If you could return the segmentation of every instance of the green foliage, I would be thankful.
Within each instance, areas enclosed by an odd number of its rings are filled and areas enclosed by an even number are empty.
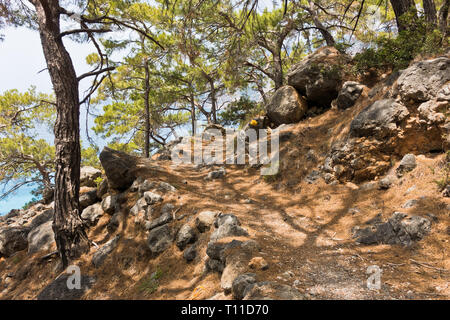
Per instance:
[[[262,104],[251,100],[247,95],[244,95],[239,98],[239,100],[232,101],[224,111],[219,114],[219,122],[225,125],[232,126],[241,125],[247,122],[253,117],[260,113],[263,108]]]
[[[0,148],[0,184],[3,188],[0,197],[5,198],[26,184],[37,184],[37,190],[43,190],[45,186],[50,187],[54,165],[55,148],[46,140],[38,137],[42,131],[50,131],[55,118],[54,114],[53,97],[36,92],[34,87],[25,92],[21,93],[16,90],[9,90],[0,95]]]
[[[436,29],[430,30],[430,26],[421,18],[415,18],[413,27],[399,33],[396,37],[391,37],[386,34],[382,34],[374,40],[374,47],[367,49],[361,53],[357,54],[354,59],[355,65],[353,70],[357,73],[363,73],[373,69],[387,70],[388,69],[397,70],[406,68],[413,59],[419,55],[431,55],[443,53],[444,48],[442,44],[443,39],[440,31]]]
[[[34,196],[31,200],[23,205],[22,210],[26,210],[28,209],[39,201],[39,199],[35,197]]]
[[[81,166],[91,166],[95,168],[101,169],[102,167],[99,160],[98,156],[99,152],[98,147],[94,146],[90,146],[86,148],[81,147]]]
[[[159,285],[159,281],[161,277],[162,277],[164,273],[160,268],[159,266],[158,266],[156,271],[154,272],[148,277],[143,280],[139,286],[140,291],[150,295],[154,293],[158,289]]]
[[[97,187],[98,189],[100,185],[103,181],[103,178],[100,176],[101,177],[97,177],[94,181]]]

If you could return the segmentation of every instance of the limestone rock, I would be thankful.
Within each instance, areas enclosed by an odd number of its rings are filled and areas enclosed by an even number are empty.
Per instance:
[[[307,103],[305,99],[296,91],[294,87],[290,86],[283,86],[277,90],[266,107],[267,115],[271,121],[277,125],[293,123],[299,122],[303,117],[307,109]]]

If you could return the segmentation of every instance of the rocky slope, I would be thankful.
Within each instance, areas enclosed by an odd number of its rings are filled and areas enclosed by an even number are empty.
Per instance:
[[[14,210],[0,220],[0,299],[340,299],[450,299],[449,275],[450,201],[448,190],[441,191],[436,182],[441,180],[449,166],[449,123],[448,110],[450,99],[449,73],[450,58],[440,57],[414,63],[403,72],[383,77],[375,86],[367,87],[336,69],[349,59],[327,47],[292,69],[288,77],[289,86],[281,88],[256,126],[280,126],[280,172],[273,176],[261,176],[259,168],[248,165],[211,166],[183,164],[174,166],[167,151],[151,160],[137,158],[106,148],[100,157],[104,170],[103,181],[98,183],[102,172],[92,168],[82,168],[81,212],[92,244],[90,252],[75,262],[82,271],[82,290],[68,290],[66,284],[68,275],[60,270],[51,228],[52,205],[38,204],[27,210]],[[381,287],[375,291],[367,288],[369,266],[381,268]]]

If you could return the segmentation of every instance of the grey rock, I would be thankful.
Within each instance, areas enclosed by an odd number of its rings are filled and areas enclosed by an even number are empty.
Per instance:
[[[164,212],[166,213],[162,213],[160,217],[151,221],[146,222],[145,227],[146,230],[151,230],[158,227],[166,224],[172,221],[173,219],[173,214],[169,212]]]
[[[391,135],[395,132],[399,125],[409,114],[407,108],[391,99],[383,99],[375,102],[364,109],[355,117],[350,126],[350,135],[357,137],[364,137],[376,135],[381,137],[385,137]]]
[[[378,189],[384,190],[388,189],[395,183],[396,179],[394,176],[389,175],[381,179],[378,183]]]
[[[91,277],[92,276],[81,275],[81,289],[69,289],[67,284],[73,282],[72,275],[64,273],[53,281],[38,294],[37,300],[79,300],[84,295],[86,291],[90,289],[95,282],[95,278]]]
[[[356,242],[363,244],[377,244],[381,243],[386,244],[399,244],[405,246],[410,246],[414,243],[420,240],[431,231],[431,221],[425,218],[417,216],[412,216],[410,217],[406,214],[399,212],[395,212],[388,220],[387,222],[378,223],[363,229],[355,228],[353,237],[356,238]]]
[[[185,250],[183,254],[183,258],[188,262],[192,261],[196,258],[197,254],[196,246],[195,245],[191,245],[190,247]]]
[[[93,187],[97,187],[95,180],[99,177],[101,177],[101,171],[93,167],[89,166],[84,166],[80,168],[80,186]]]
[[[17,252],[26,249],[28,245],[28,241],[27,238],[31,228],[25,227],[9,227],[4,229],[0,229],[0,256],[8,257]]]
[[[163,201],[163,197],[161,195],[148,191],[146,192],[144,192],[144,197],[148,205],[152,205],[158,202],[162,202]]]
[[[296,91],[294,87],[290,86],[283,86],[277,90],[266,107],[267,115],[272,122],[277,125],[294,123],[298,122],[302,119],[305,114],[307,110],[307,103],[305,99]]]
[[[207,180],[218,179],[225,177],[226,173],[226,170],[224,168],[220,168],[220,169],[213,171],[209,172],[206,178]]]
[[[402,205],[402,208],[407,208],[405,209],[411,208],[417,205],[418,201],[417,199],[411,199],[407,201]]]
[[[55,241],[54,233],[52,227],[53,221],[49,221],[43,224],[42,224],[30,231],[27,237],[28,245],[28,254],[32,254],[41,251],[46,251],[50,250]]]
[[[81,218],[86,221],[88,225],[92,226],[96,225],[101,216],[105,213],[104,212],[100,203],[96,203],[86,208],[82,211]]]
[[[133,216],[137,216],[141,211],[146,211],[146,210],[148,206],[147,202],[144,197],[141,197],[136,203],[130,210],[130,212]]]
[[[211,225],[213,225],[214,222],[219,213],[218,212],[208,211],[203,211],[201,212],[200,212],[195,221],[197,229],[202,233],[207,231],[209,230]]]
[[[102,200],[101,204],[102,210],[106,213],[111,215],[115,213],[118,208],[119,204],[117,195],[110,195],[108,196]]]
[[[355,103],[361,95],[364,86],[356,82],[350,81],[348,81],[343,84],[343,86],[339,92],[336,102],[339,109],[346,109],[354,105]]]
[[[135,157],[129,155],[123,152],[115,150],[105,147],[100,154],[99,158],[107,176],[109,185],[111,188],[123,191],[129,188],[132,184],[136,178],[136,165],[137,161]]]
[[[320,177],[321,176],[319,171],[315,170],[313,170],[305,177],[305,181],[310,184],[314,184]]]
[[[117,235],[115,237],[107,242],[95,252],[92,259],[92,263],[96,268],[100,267],[108,256],[117,246],[120,237],[121,236]]]
[[[170,203],[167,203],[163,205],[161,209],[161,214],[165,214],[168,213],[172,214],[175,208],[175,206],[174,205]]]
[[[133,184],[130,186],[129,191],[131,192],[135,192],[139,191],[140,184],[141,185],[144,181],[144,179],[140,176],[135,179],[137,180],[134,180]],[[147,191],[146,189],[145,191]]]
[[[114,213],[107,225],[107,231],[110,233],[112,233],[116,231],[119,227],[122,219],[122,214],[119,212],[115,212],[117,213]]]
[[[30,230],[34,229],[39,226],[51,220],[53,220],[54,209],[52,208],[51,208],[44,210],[42,213],[35,216],[29,225]]]
[[[97,194],[97,190],[95,189],[90,191],[89,191],[81,195],[80,194],[79,200],[80,206],[82,210],[87,207],[97,202],[98,200]]]
[[[182,226],[178,232],[176,240],[176,244],[177,246],[180,250],[184,250],[187,245],[195,242],[197,238],[197,234],[194,228],[187,224],[186,224]]]
[[[158,186],[158,190],[165,192],[175,192],[176,190],[176,188],[170,184],[166,182],[160,182]]]
[[[146,192],[150,190],[155,188],[156,187],[156,183],[157,182],[146,179],[139,185],[138,190],[140,195],[142,195]]]
[[[415,156],[412,154],[406,154],[402,159],[399,165],[396,170],[397,176],[400,177],[405,173],[411,171],[417,166]]]
[[[225,215],[219,215],[215,222],[216,229],[214,231],[211,236],[211,241],[216,241],[222,238],[233,236],[248,236],[248,232],[240,226],[240,222],[238,221],[237,217],[231,214],[227,214]]]
[[[331,103],[337,96],[342,82],[340,66],[347,58],[340,54],[339,51],[331,47],[324,47],[311,54],[292,67],[288,72],[288,84],[294,87],[301,94],[307,97],[308,103],[311,101],[321,107],[329,107]]]
[[[157,254],[161,253],[167,249],[171,244],[173,240],[173,236],[171,228],[167,225],[163,225],[152,230],[149,232],[147,243],[150,250],[153,254]]]
[[[401,74],[397,81],[398,90],[403,101],[407,103],[410,99],[416,102],[421,102],[433,99],[438,93],[443,85],[450,81],[450,59],[446,57],[440,57],[435,59],[422,61],[413,64],[405,70]]]
[[[235,278],[232,284],[232,294],[234,298],[238,300],[242,300],[253,285],[257,282],[256,279],[256,274],[252,273],[245,273]]]

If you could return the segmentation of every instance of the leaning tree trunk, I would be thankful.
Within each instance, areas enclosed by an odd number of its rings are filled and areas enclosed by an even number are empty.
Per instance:
[[[71,58],[64,46],[60,36],[60,8],[57,0],[30,0],[36,9],[40,35],[42,46],[56,97],[57,117],[54,129],[56,154],[55,172],[55,195],[53,229],[57,246],[62,262],[63,267],[67,266],[70,260],[78,257],[89,249],[89,244],[80,215],[79,198],[80,176],[80,151],[79,128],[79,103],[78,82]]]
[[[151,157],[150,156],[150,100],[149,102],[150,96],[149,98],[150,92],[150,76],[148,64],[148,59],[147,61],[146,59],[144,68],[145,70],[145,88],[144,92],[145,116],[145,130],[144,135],[145,145],[144,156],[147,158]]]
[[[414,1],[412,0],[390,0],[392,6],[395,14],[398,31],[403,31],[408,29],[409,25],[402,21],[401,17],[405,14],[413,7],[415,7]]]

